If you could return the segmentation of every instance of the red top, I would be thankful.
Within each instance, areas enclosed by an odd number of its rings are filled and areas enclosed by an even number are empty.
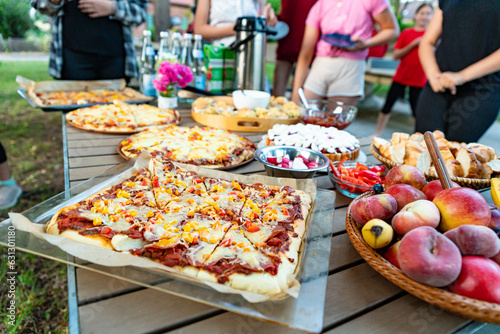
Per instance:
[[[314,5],[317,0],[281,0],[281,12],[278,17],[278,19],[288,24],[290,29],[289,34],[281,40],[278,40],[277,59],[292,62],[297,62],[298,55],[300,50],[305,29],[305,22],[310,9]]]
[[[407,86],[418,87],[424,87],[427,81],[426,77],[420,62],[418,54],[418,47],[414,47],[410,52],[403,56],[394,76],[393,81]],[[394,49],[400,49],[405,47],[417,38],[422,37],[425,31],[417,31],[413,28],[410,28],[403,30],[400,36],[394,46]]]
[[[384,44],[382,45],[381,45],[369,48],[368,56],[366,57],[371,58],[383,58],[388,50],[389,45],[388,44]],[[373,29],[372,33],[372,37],[376,35],[379,32],[375,29]]]

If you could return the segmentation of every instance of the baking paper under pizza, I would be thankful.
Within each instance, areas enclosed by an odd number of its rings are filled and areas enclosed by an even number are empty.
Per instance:
[[[131,136],[123,140],[119,145],[119,150],[122,155],[127,158],[135,158],[144,151],[148,151],[152,156],[163,156],[178,162],[185,163],[212,168],[216,168],[232,166],[240,164],[252,158],[256,148],[254,143],[243,137],[226,130],[207,127],[181,127],[173,125],[169,127],[161,129],[151,128]]]
[[[311,197],[303,191],[286,186],[280,187],[258,184],[248,184],[232,180],[201,176],[195,172],[181,169],[164,157],[151,158],[148,168],[144,168],[128,179],[89,197],[76,204],[64,208],[55,214],[46,227],[47,233],[60,235],[70,239],[150,259],[189,275],[209,282],[223,284],[232,288],[271,296],[279,294],[296,282],[294,277],[299,260],[299,250],[305,230],[306,220],[311,204]]]
[[[115,100],[113,104],[92,106],[75,110],[67,114],[66,118],[69,123],[74,126],[81,129],[92,131],[115,133],[132,133],[141,131],[149,127],[163,127],[180,122],[180,117],[177,111],[173,109],[162,109],[145,104],[136,105],[132,104],[128,104],[121,101]]]

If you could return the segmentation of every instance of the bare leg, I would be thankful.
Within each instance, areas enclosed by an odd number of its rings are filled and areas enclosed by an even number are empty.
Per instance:
[[[8,162],[6,161],[2,163],[0,163],[0,181],[4,181],[10,179],[11,177],[10,170],[9,172]]]
[[[380,136],[381,134],[381,133],[386,126],[388,122],[390,117],[390,113],[386,114],[379,112],[376,130],[374,136]]]
[[[286,91],[291,71],[294,63],[282,60],[277,60],[275,69],[274,74],[273,88],[272,95],[277,96],[284,96]]]
[[[349,97],[345,96],[332,96],[327,98],[330,101],[336,101],[341,102],[348,105],[355,106],[360,97],[360,96]]]

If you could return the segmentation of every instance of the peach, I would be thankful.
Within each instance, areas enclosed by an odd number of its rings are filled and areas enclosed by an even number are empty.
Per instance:
[[[500,266],[492,260],[478,256],[464,256],[462,260],[462,268],[459,276],[455,282],[448,287],[450,291],[464,296],[488,302],[500,304]]]
[[[422,192],[426,195],[427,199],[431,201],[434,199],[437,194],[444,190],[443,188],[440,180],[435,180],[428,183],[422,188]],[[452,182],[452,187],[460,187],[459,185],[454,182]]]
[[[393,196],[398,204],[398,211],[400,211],[403,207],[412,202],[419,200],[426,200],[427,198],[423,192],[407,184],[395,184],[386,189],[384,193],[388,194]]]
[[[387,174],[385,178],[385,184],[386,188],[387,188],[395,184],[403,183],[408,184],[420,190],[426,185],[426,179],[424,174],[421,170],[416,167],[409,165],[398,165],[390,170]]]
[[[488,204],[479,192],[469,188],[462,187],[458,188],[452,188],[444,190],[437,195],[432,202],[438,207],[442,217],[439,229],[445,232],[461,225],[479,225],[486,226],[490,223],[491,215]]]
[[[457,245],[462,255],[474,255],[483,256],[487,258],[492,257],[500,251],[500,240],[494,231],[486,226],[470,225],[462,225],[446,232],[444,235]]]
[[[384,220],[389,219],[397,212],[397,203],[395,199],[390,195],[386,194],[380,194],[369,197],[362,198],[353,202],[351,205],[351,213],[353,218],[358,224],[363,225],[372,219],[376,218]]]
[[[411,278],[419,282],[433,286],[440,287],[447,286],[456,280],[460,273],[462,260],[460,252],[457,246],[447,238],[433,228],[427,226],[423,226],[412,230],[405,235],[402,239],[399,248],[399,254],[398,258],[402,271]]]
[[[392,225],[397,234],[403,235],[416,228],[423,226],[429,226],[436,229],[440,222],[440,213],[438,209],[431,201],[425,200],[418,200],[408,204],[392,218]]]
[[[500,227],[500,210],[498,207],[491,205],[490,206],[491,219],[490,222],[488,225],[489,228],[494,229]]]
[[[392,264],[398,268],[400,268],[398,257],[400,243],[401,241],[400,240],[395,243],[389,247],[387,249],[383,254],[384,257]]]

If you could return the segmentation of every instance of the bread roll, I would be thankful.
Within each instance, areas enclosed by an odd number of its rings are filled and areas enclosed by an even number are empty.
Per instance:
[[[466,148],[462,147],[458,152],[456,159],[460,164],[462,166],[463,172],[464,177],[469,178],[480,178],[480,173],[482,168],[480,166],[482,165],[478,161],[474,153],[470,150]]]
[[[446,138],[445,137],[443,132],[439,130],[435,130],[434,132],[433,130],[433,134],[436,140],[444,138],[442,139]]]
[[[430,156],[426,149],[417,143],[413,141],[408,141],[406,144],[405,149],[404,164],[412,165],[420,169],[422,172],[427,173],[429,170],[431,162]]]
[[[483,164],[482,165],[481,175],[480,178],[483,179],[490,179],[493,173],[493,169],[487,164],[485,163]]]
[[[454,156],[455,157],[457,156],[458,152],[463,146],[459,143],[455,141],[448,141],[448,148],[449,148],[451,152]]]
[[[409,134],[400,132],[394,132],[392,136],[392,137],[391,141],[393,145],[398,144],[402,142],[407,142],[409,138]]]
[[[495,159],[488,162],[485,164],[488,166],[492,169],[492,176],[495,176],[500,175],[500,161],[499,159]]]
[[[379,151],[381,155],[387,159],[392,160],[391,157],[391,153],[390,148],[391,150],[392,145],[383,145],[379,147]]]
[[[390,146],[391,144],[392,143],[387,140],[379,137],[374,137],[372,141],[374,146],[380,151],[380,147],[383,146]]]
[[[422,133],[418,132],[415,133],[409,137],[410,142],[411,141],[415,141],[419,143],[423,142],[424,141],[424,137]]]
[[[488,146],[476,143],[471,143],[467,145],[467,149],[468,148],[475,153],[477,158],[481,163],[485,163],[490,161],[496,159],[496,153],[494,149]]]
[[[460,163],[455,159],[450,159],[446,161],[445,162],[445,167],[447,168],[448,172],[451,177],[463,177],[463,173],[464,175],[463,169]]]
[[[403,164],[404,162],[405,150],[405,146],[406,146],[405,142],[401,142],[401,143],[394,145],[393,144],[390,148],[390,152],[391,160],[399,164]]]

